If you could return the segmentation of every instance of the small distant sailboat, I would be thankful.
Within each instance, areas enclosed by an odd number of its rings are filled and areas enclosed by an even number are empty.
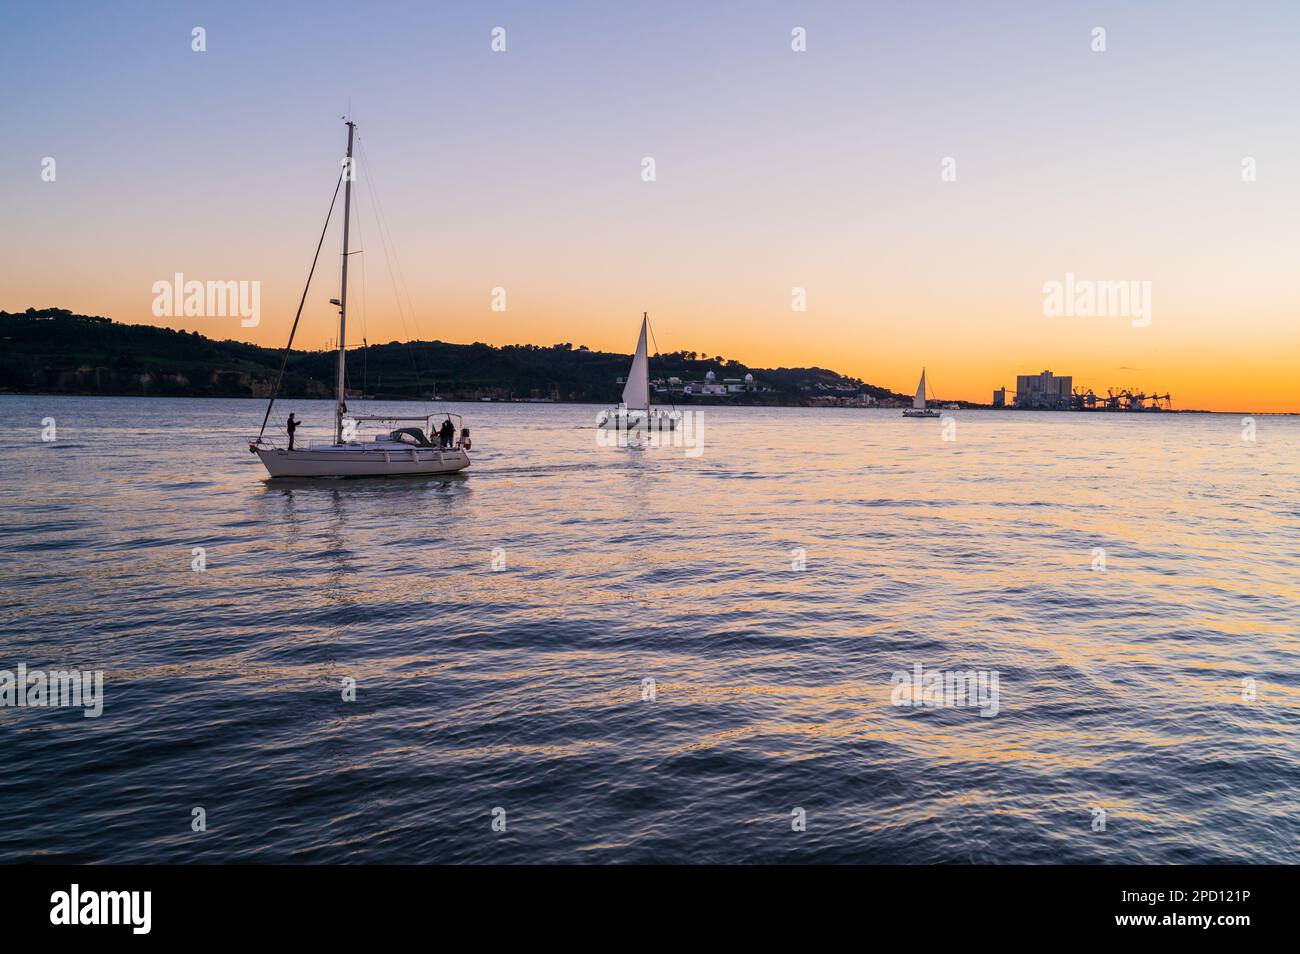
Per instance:
[[[902,410],[903,416],[911,418],[933,418],[941,416],[935,411],[927,408],[926,391],[926,373],[924,367],[913,401],[913,407]]]
[[[249,451],[257,455],[272,478],[291,477],[330,478],[346,477],[423,476],[453,473],[469,467],[470,436],[458,414],[416,416],[350,415],[346,403],[346,347],[345,342],[352,178],[351,174],[355,123],[348,121],[347,158],[340,178],[345,184],[340,297],[330,301],[339,308],[338,345],[333,443],[310,442],[307,447],[280,447],[265,437],[266,426],[281,383],[302,308],[301,302],[259,435],[249,445]],[[384,422],[394,428],[366,442],[355,439],[355,429],[363,422]],[[441,438],[435,431],[435,418],[446,416],[449,437]]]
[[[681,417],[679,412],[650,407],[649,392],[647,334],[648,314],[643,312],[643,319],[633,360],[624,388],[621,402],[617,407],[604,411],[598,416],[597,427],[630,431],[674,431]]]

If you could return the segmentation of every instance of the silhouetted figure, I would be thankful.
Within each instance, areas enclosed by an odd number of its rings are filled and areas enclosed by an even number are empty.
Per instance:
[[[295,432],[301,421],[296,421],[292,412],[287,421],[286,426],[288,437],[288,450],[294,450],[294,444]]]
[[[455,438],[455,427],[449,416],[439,430],[440,448],[452,448]]]

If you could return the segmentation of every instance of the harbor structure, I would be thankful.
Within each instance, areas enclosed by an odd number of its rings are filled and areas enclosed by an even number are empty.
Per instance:
[[[1108,388],[1105,396],[1098,395],[1090,387],[1086,392],[1076,391],[1074,398],[1074,408],[1081,410],[1120,411],[1132,412],[1172,410],[1172,395],[1168,392],[1161,394],[1157,391],[1151,394],[1131,388]]]
[[[1036,375],[1018,375],[1012,406],[1017,409],[1138,412],[1172,410],[1172,394],[1159,392],[1149,393],[1132,388],[1108,388],[1104,395],[1096,393],[1092,388],[1073,388],[1073,376],[1059,376],[1047,369]],[[1008,406],[1006,387],[994,389],[992,407],[999,408]]]
[[[1015,408],[1057,410],[1069,410],[1073,405],[1072,376],[1058,376],[1048,369],[1037,375],[1018,375],[1015,399]]]

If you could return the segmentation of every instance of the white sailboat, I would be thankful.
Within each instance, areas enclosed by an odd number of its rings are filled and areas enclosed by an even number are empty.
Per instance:
[[[915,418],[933,418],[941,416],[935,411],[927,408],[926,391],[926,373],[923,367],[917,390],[914,396],[912,408],[905,408],[902,413],[904,417]]]
[[[259,436],[249,444],[249,451],[257,455],[271,477],[305,477],[316,478],[437,475],[457,472],[469,466],[470,435],[459,415],[445,414],[418,416],[349,415],[345,401],[345,376],[347,289],[353,157],[355,123],[348,121],[347,159],[340,177],[345,192],[340,297],[330,301],[339,307],[338,348],[333,442],[325,443],[311,442],[305,447],[281,447],[265,437],[266,426],[280,386],[307,290],[303,295]],[[357,439],[356,432],[362,425],[382,422],[393,427],[368,441]],[[450,439],[440,439],[434,428],[435,418],[445,417],[450,426]]]
[[[617,407],[604,411],[598,416],[597,427],[632,431],[636,430],[653,431],[675,430],[681,417],[679,412],[650,407],[649,389],[647,336],[648,314],[643,312],[643,320],[631,367],[624,388],[621,402]]]

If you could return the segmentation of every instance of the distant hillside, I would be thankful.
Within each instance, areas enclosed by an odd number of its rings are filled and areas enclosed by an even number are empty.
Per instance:
[[[86,394],[236,397],[265,397],[273,387],[282,352],[232,340],[216,341],[193,332],[121,323],[53,308],[14,313],[0,311],[0,391]],[[616,402],[621,394],[620,378],[627,373],[631,355],[593,351],[567,343],[550,346],[462,344],[433,341],[374,345],[348,353],[348,387],[380,399],[414,399],[436,395],[458,400],[552,398],[569,401]],[[754,368],[732,359],[683,351],[651,358],[651,378],[701,380],[712,370],[719,381],[751,374],[764,391],[727,396],[727,403],[803,404],[818,396],[863,393],[881,399],[902,396],[822,368]],[[336,352],[291,352],[282,392],[287,397],[327,397],[333,395]],[[719,400],[673,396],[679,402]]]

